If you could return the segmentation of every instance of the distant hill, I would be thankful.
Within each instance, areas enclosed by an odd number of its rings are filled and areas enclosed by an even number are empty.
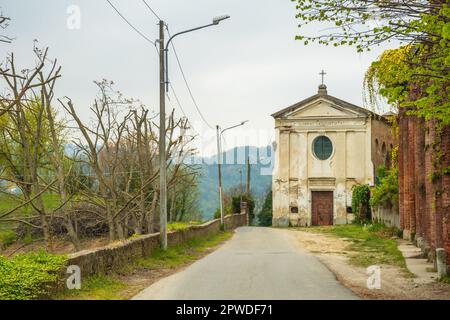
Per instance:
[[[224,152],[224,163],[222,167],[222,175],[223,187],[225,191],[240,186],[240,175],[239,170],[242,170],[243,184],[244,193],[246,187],[247,167],[244,161],[250,156],[251,170],[251,191],[256,201],[256,211],[261,207],[267,192],[270,188],[272,179],[271,151],[271,147],[264,147],[260,148],[251,146],[245,147],[238,147]],[[199,208],[204,218],[209,219],[213,217],[215,210],[219,207],[218,180],[217,155],[215,156],[202,159],[201,170],[202,173],[199,179]],[[235,158],[240,160],[237,165]]]

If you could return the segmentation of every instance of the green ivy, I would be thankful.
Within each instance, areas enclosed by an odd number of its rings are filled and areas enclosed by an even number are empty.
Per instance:
[[[370,204],[372,207],[382,205],[390,204],[394,206],[398,206],[399,193],[398,172],[398,168],[393,168],[393,169],[385,171],[384,175],[380,177],[380,183],[372,189],[372,195],[370,200]]]
[[[355,223],[363,223],[367,221],[368,217],[370,217],[370,189],[368,185],[355,185],[352,190],[352,209],[355,216]],[[363,216],[364,213],[364,218]]]
[[[61,279],[63,267],[66,265],[67,258],[65,256],[48,254],[42,251],[28,254],[20,254],[9,259],[0,255],[0,300],[29,300],[42,298],[48,296],[55,285]]]

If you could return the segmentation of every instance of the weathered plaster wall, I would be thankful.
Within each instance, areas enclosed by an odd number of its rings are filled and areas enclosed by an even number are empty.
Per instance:
[[[391,205],[387,205],[385,206],[378,206],[374,208],[372,208],[372,220],[378,222],[384,223],[387,226],[400,228],[400,218],[398,208],[394,207]]]
[[[373,123],[367,115],[356,114],[338,110],[330,103],[324,100],[320,102],[314,102],[303,111],[295,112],[282,118],[277,118],[275,124],[277,146],[276,155],[276,162],[273,174],[273,225],[280,227],[294,226],[299,225],[304,226],[311,225],[312,221],[311,210],[312,210],[311,191],[334,191],[334,224],[345,224],[353,220],[353,215],[347,213],[347,207],[351,207],[352,187],[356,184],[374,184],[374,166],[372,162],[372,129]],[[313,143],[316,138],[323,135],[327,136],[333,143],[333,154],[328,160],[320,160],[314,155]],[[376,123],[376,132],[384,130],[384,123],[380,125]],[[386,129],[382,134],[390,135],[390,129]]]

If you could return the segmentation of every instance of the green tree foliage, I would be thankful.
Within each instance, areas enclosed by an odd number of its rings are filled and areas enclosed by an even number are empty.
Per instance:
[[[272,218],[273,214],[272,209],[272,191],[269,191],[266,196],[263,206],[258,215],[258,221],[260,226],[272,226]]]
[[[371,213],[370,204],[370,189],[368,185],[355,185],[352,190],[352,210],[355,215],[356,219],[355,223],[362,223],[367,222],[370,218],[370,211]]]
[[[62,272],[67,260],[65,256],[48,254],[42,251],[37,253],[25,254],[19,254],[10,259],[0,256],[0,300],[26,300],[42,298],[48,296],[56,282],[60,280]]]
[[[365,1],[353,0],[292,0],[297,2],[297,18],[301,21],[299,29],[304,30],[306,25],[317,23],[328,25],[322,33],[311,36],[304,34],[297,37],[305,43],[316,42],[327,45],[341,46],[345,45],[356,46],[358,51],[370,50],[372,46],[391,41],[399,41],[404,45],[396,50],[387,51],[372,66],[368,73],[368,79],[377,90],[375,91],[400,107],[414,106],[414,113],[426,119],[436,119],[444,125],[450,124],[450,102],[448,98],[450,59],[450,10],[448,0],[427,1],[423,0],[369,0]]]

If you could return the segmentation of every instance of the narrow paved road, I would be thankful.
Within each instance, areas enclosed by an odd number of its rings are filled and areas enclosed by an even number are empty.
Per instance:
[[[238,229],[232,239],[216,251],[191,265],[183,271],[163,279],[149,287],[133,298],[141,300],[158,299],[179,299],[188,300],[207,299],[211,300],[246,299],[287,299],[291,300],[302,299],[358,299],[353,293],[338,282],[332,273],[313,256],[301,249],[292,235],[292,231],[277,229],[244,227]]]

